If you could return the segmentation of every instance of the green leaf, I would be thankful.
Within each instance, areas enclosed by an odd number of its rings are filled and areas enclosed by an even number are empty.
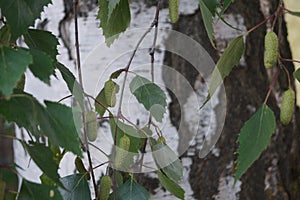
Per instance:
[[[203,0],[203,2],[204,2],[206,6],[209,10],[211,12],[212,16],[215,16],[216,9],[220,2],[220,0]]]
[[[21,76],[26,70],[27,66],[31,63],[32,63],[32,58],[30,54],[26,51],[21,49],[13,49],[5,46],[1,46],[0,49],[0,89],[3,93],[6,96],[10,95]]]
[[[224,13],[231,4],[232,2],[233,4],[234,0],[224,0],[221,12],[221,15]]]
[[[54,74],[55,72],[55,68],[53,64],[53,61],[50,56],[43,52],[39,50],[35,49],[30,49],[29,51],[32,56],[33,60],[33,63],[29,65],[29,67],[33,74],[37,77],[42,81],[49,85],[50,85],[50,76]]]
[[[6,119],[7,120],[12,122],[16,122],[19,127],[21,128],[23,127],[36,136],[40,136],[39,127],[39,121],[42,117],[40,116],[44,115],[44,109],[35,98],[30,95],[29,94],[20,92],[21,93],[15,93],[12,97],[7,100],[0,100],[0,114],[2,114]],[[43,116],[43,118],[47,117],[48,116]]]
[[[119,88],[118,84],[117,84],[113,81],[111,80],[109,80],[105,83],[104,88],[105,98],[106,102],[110,107],[114,107],[116,103],[116,95],[119,90]]]
[[[79,156],[82,156],[81,146],[79,140],[79,136],[76,127],[83,127],[81,121],[75,121],[76,117],[73,116],[78,115],[74,109],[72,112],[72,108],[55,102],[45,101],[46,106],[46,111],[48,115],[48,120],[41,123],[41,125],[47,133],[45,133],[51,140],[52,144],[57,144],[61,146]],[[47,126],[46,122],[47,123],[52,126]]]
[[[105,0],[98,0],[99,10],[97,18],[100,20],[100,27],[101,27],[103,31],[103,35],[105,36],[106,43],[109,47],[110,46],[120,33],[124,32],[130,24],[131,17],[130,14],[129,1],[127,0],[119,0],[119,2],[115,7],[112,12],[109,18],[108,12],[109,14],[109,1]]]
[[[300,68],[299,68],[294,72],[294,76],[298,81],[299,83],[300,81]]]
[[[63,185],[67,190],[60,188],[59,189],[64,200],[90,200],[91,198],[91,196],[89,186],[87,181],[85,177],[85,175],[79,174],[74,174],[61,178],[60,181],[61,181]]]
[[[83,107],[84,103],[84,95],[82,88],[78,82],[77,82],[75,77],[69,69],[62,64],[60,63],[58,63],[57,66],[57,68],[60,72],[63,78],[66,83],[69,90],[73,95],[74,96],[76,101]]]
[[[107,102],[106,101],[104,87],[99,93],[96,98],[95,103],[94,101],[95,109],[99,114],[101,118],[102,117],[107,109],[105,109],[109,107]]]
[[[7,25],[5,25],[1,27],[0,32],[0,40],[2,44],[9,46],[11,39],[11,34],[9,29]]]
[[[15,40],[26,31],[29,26],[34,26],[34,22],[39,16],[40,18],[40,14],[43,10],[43,7],[51,3],[51,0],[41,0],[37,1],[27,0],[1,0],[0,2],[0,6],[2,14],[6,17],[7,22],[11,30],[11,33],[13,33],[13,40]]]
[[[215,48],[213,32],[213,16],[211,12],[204,2],[203,0],[199,0],[199,4],[203,21],[205,26],[206,31],[210,41],[213,47]]]
[[[53,60],[55,63],[56,61],[56,57],[58,53],[57,46],[59,43],[57,38],[51,32],[42,30],[34,29],[28,29],[27,33],[25,35],[24,33],[24,38],[25,42],[28,46],[28,47],[32,49],[36,49],[44,52],[50,56]]]
[[[295,16],[300,17],[300,12],[294,11],[289,11],[288,13]]]
[[[123,68],[121,69],[119,69],[114,72],[110,75],[110,79],[117,79],[120,75],[121,73],[125,71],[125,69]]]
[[[150,196],[146,189],[140,185],[134,180],[132,179],[128,179],[124,184],[117,188],[116,199],[119,200],[149,200],[150,198]],[[109,197],[109,200],[113,200],[114,198],[114,193],[111,193]]]
[[[167,103],[166,100],[166,96],[165,94],[160,87],[155,84],[151,82],[147,79],[137,75],[131,82],[130,85],[130,89],[131,93],[135,96],[139,103],[143,104],[144,106],[157,121],[162,122],[163,116],[166,111],[166,107]]]
[[[110,115],[111,116],[110,123],[111,131],[113,139],[117,128],[117,145],[119,145],[119,141],[121,137],[125,134],[130,138],[130,146],[129,151],[133,153],[138,153],[138,151],[143,144],[145,137],[145,135],[137,130],[133,127],[124,123],[119,120],[117,120]],[[117,126],[116,124],[117,122]]]
[[[153,144],[151,143],[152,155],[157,166],[160,169],[171,179],[176,182],[180,181],[183,175],[183,168],[182,164],[175,153],[173,151],[169,146],[164,143],[160,142]]]
[[[244,46],[243,35],[241,35],[234,39],[228,46],[218,61],[214,70],[212,73],[209,84],[209,93],[204,104],[200,107],[203,107],[213,95],[217,88],[222,84],[223,80],[232,70],[236,65],[238,65],[244,51]]]
[[[184,197],[185,191],[176,183],[163,174],[161,171],[157,171],[158,178],[162,186],[169,191],[175,196],[180,199],[184,200]]]
[[[23,179],[20,191],[18,196],[18,200],[42,200],[40,199],[47,200],[63,200],[63,199],[60,193],[56,187],[45,185],[35,183],[27,181],[28,180]]]
[[[54,161],[52,152],[50,148],[45,146],[44,144],[35,143],[25,144],[27,143],[22,143],[25,148],[29,154],[30,156],[40,169],[50,178],[51,178],[54,182],[59,183],[59,178],[60,178],[57,171],[58,171],[58,166]]]
[[[14,191],[18,185],[18,178],[17,171],[16,171],[14,166],[9,166],[12,168],[8,169],[4,168],[0,168],[0,179],[2,178],[2,180],[6,182],[6,190],[8,190],[14,192]],[[2,174],[2,177],[1,176]]]
[[[46,101],[45,103],[47,106],[46,108],[39,104],[39,103],[35,98],[30,95],[26,93],[21,92],[13,94],[10,99],[6,100],[0,100],[0,112],[8,121],[12,121],[17,123],[19,127],[23,127],[36,136],[44,135],[48,137],[53,145],[59,145],[67,150],[71,151],[77,155],[82,156],[82,153],[80,147],[79,137],[76,130],[75,123],[77,127],[82,127],[82,121],[76,121],[74,116],[79,114],[74,110],[74,111],[69,107],[58,103]]]
[[[116,8],[117,4],[121,3],[120,2],[120,0],[109,0],[108,11],[108,20],[109,20],[114,9]]]
[[[266,149],[270,142],[270,139],[275,130],[276,123],[275,121],[275,117],[272,110],[266,105],[263,105],[244,125],[241,130],[238,140],[239,144],[239,147],[237,151],[239,155],[237,159],[237,165],[235,175],[235,183],[239,179],[254,162],[255,160],[259,158],[260,154]]]

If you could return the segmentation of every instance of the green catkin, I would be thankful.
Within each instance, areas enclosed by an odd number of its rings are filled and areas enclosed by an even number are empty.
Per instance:
[[[292,118],[294,110],[295,104],[295,93],[293,89],[290,88],[284,92],[281,106],[280,113],[280,120],[283,125],[285,125],[289,124]]]
[[[275,34],[272,30],[271,32],[268,32],[265,36],[265,49],[264,60],[264,64],[266,68],[271,68],[276,64],[278,56],[278,39],[276,33]]]
[[[97,117],[95,112],[91,111],[90,111],[86,113],[86,124],[87,124],[86,128],[87,134],[89,141],[93,142],[94,141],[97,139],[98,128],[97,121]]]
[[[130,138],[128,136],[124,135],[120,138],[119,144],[119,148],[116,149],[115,166],[117,169],[121,168],[125,160],[128,153],[128,152],[130,145]]]
[[[102,200],[107,200],[109,196],[110,192],[111,184],[112,186],[112,181],[110,177],[111,176],[106,175],[102,177],[100,183],[99,199]]]
[[[176,23],[178,21],[179,17],[179,9],[178,11],[179,5],[179,0],[169,0],[169,16],[172,23]]]

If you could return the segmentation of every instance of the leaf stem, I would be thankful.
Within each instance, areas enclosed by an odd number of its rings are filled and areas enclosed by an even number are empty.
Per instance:
[[[75,38],[76,56],[77,65],[79,81],[81,87],[83,92],[83,81],[81,67],[80,53],[79,44],[78,24],[78,15],[77,11],[79,4],[79,0],[74,0],[73,8],[74,10],[74,14],[75,32]],[[91,155],[89,150],[89,146],[88,142],[86,129],[85,124],[85,115],[83,111],[82,114],[83,126],[84,140],[84,141],[87,153],[88,161],[91,172],[92,179],[95,195],[96,199],[97,197],[97,186],[93,169],[93,163],[92,165]],[[84,107],[81,109],[84,111]]]
[[[61,103],[60,102],[73,96],[72,94],[67,96],[66,96],[62,98],[58,101],[57,102],[57,103]]]
[[[292,62],[300,63],[300,61],[298,60],[290,59],[284,58],[280,58],[281,61]]]
[[[273,78],[270,86],[264,101],[264,104],[266,104],[269,97],[271,93],[271,92],[273,89],[276,82],[277,81],[280,70],[277,70],[277,71],[274,76]]]
[[[268,21],[275,16],[276,12],[266,18],[262,21],[250,29],[244,34],[247,35],[259,27],[264,24]]]

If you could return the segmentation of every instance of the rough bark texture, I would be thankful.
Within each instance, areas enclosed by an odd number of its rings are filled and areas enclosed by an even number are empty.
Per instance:
[[[267,72],[264,67],[263,61],[264,49],[264,36],[266,32],[266,26],[262,26],[250,34],[246,38],[245,64],[236,67],[225,81],[226,94],[227,98],[227,114],[224,128],[216,147],[220,149],[220,156],[216,157],[210,153],[205,159],[199,159],[197,155],[192,157],[193,162],[190,174],[190,182],[196,199],[211,199],[218,194],[218,187],[220,178],[229,175],[233,174],[232,168],[228,169],[228,164],[233,163],[236,158],[235,152],[237,148],[237,137],[242,126],[254,113],[262,105],[270,83],[268,74],[272,76],[273,72]],[[281,126],[279,120],[279,108],[275,95],[281,96],[283,91],[288,87],[286,77],[282,69],[280,73],[279,83],[268,100],[268,104],[275,113],[277,121],[277,126],[276,131],[269,146],[260,157],[241,179],[242,183],[241,190],[239,194],[240,199],[300,199],[299,189],[299,138],[297,135],[299,128],[299,113],[297,109],[293,123],[285,127]],[[216,51],[212,49],[204,29],[200,11],[192,15],[181,16],[178,23],[174,25],[174,29],[191,36],[207,49],[213,58],[216,59]],[[245,26],[249,29],[262,21],[264,17],[260,10],[260,4],[259,0],[250,1],[244,0],[239,0],[233,4],[228,12],[235,15],[239,14],[243,17]],[[197,72],[193,71],[188,64],[182,61],[178,57],[167,54],[165,58],[165,64],[174,67],[194,83]],[[284,22],[279,32],[280,44],[280,50],[282,57],[290,58],[291,54],[287,38],[287,31]],[[169,106],[172,122],[177,125],[181,116],[175,97],[171,94],[173,101]],[[271,14],[277,9],[278,1],[270,1],[271,7]],[[291,74],[294,69],[293,65],[289,63],[284,63]],[[185,90],[178,85],[179,90]]]

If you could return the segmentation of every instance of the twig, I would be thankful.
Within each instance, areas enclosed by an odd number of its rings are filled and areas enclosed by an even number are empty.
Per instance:
[[[280,58],[281,61],[292,62],[300,63],[300,61],[298,60],[290,59],[284,58]]]
[[[274,17],[276,13],[273,13],[273,14],[269,16],[259,23],[247,31],[245,34],[246,35],[250,33],[259,27],[264,24],[269,20]]]
[[[111,163],[111,161],[107,161],[105,162],[100,164],[94,167],[93,170],[95,170],[97,168],[109,163]]]
[[[92,99],[99,105],[103,107],[104,109],[109,111],[110,112],[108,107],[105,105],[103,105],[105,104],[101,102],[92,96],[86,93],[84,94],[87,98],[88,97]]]
[[[78,0],[75,0],[74,3],[74,10],[75,34],[75,41],[77,66],[78,70],[79,82],[83,91],[83,84],[81,68],[80,53],[79,45],[78,28],[78,16],[77,12],[78,4]],[[94,173],[93,168],[90,151],[89,150],[89,146],[87,137],[87,133],[85,125],[85,115],[83,111],[82,114],[82,118],[84,126],[83,125],[84,140],[85,146],[87,153],[88,161],[91,172],[92,179],[95,195],[97,198],[97,186]],[[82,109],[84,112],[84,107]]]
[[[271,92],[273,89],[276,82],[277,81],[280,70],[277,70],[277,71],[274,76],[273,78],[270,86],[264,101],[264,104],[266,104],[269,97],[271,93]]]
[[[157,8],[156,13],[154,21],[155,23],[155,30],[152,47],[149,54],[151,59],[151,81],[154,82],[154,70],[155,52],[155,48],[157,40],[158,32],[158,26],[159,14],[160,4],[160,0],[158,0],[156,10]],[[148,139],[146,138],[144,142],[143,146],[141,150],[142,155],[139,161],[140,167],[139,172],[143,171],[142,170],[143,165],[144,155],[146,151],[147,141]],[[148,127],[150,127],[152,120],[152,118],[150,114],[149,116],[148,123]],[[139,176],[139,180],[140,179],[143,177]]]
[[[72,94],[67,96],[66,96],[62,98],[58,101],[57,102],[57,103],[61,103],[60,102],[73,96]]]
[[[95,145],[89,142],[89,146],[90,145],[99,151],[103,154],[108,158],[109,158],[109,154],[108,156],[105,152]]]
[[[289,88],[291,88],[291,84],[292,86],[290,75],[288,70],[284,64],[280,61],[279,60],[279,64],[282,69],[283,69],[287,76]]]

